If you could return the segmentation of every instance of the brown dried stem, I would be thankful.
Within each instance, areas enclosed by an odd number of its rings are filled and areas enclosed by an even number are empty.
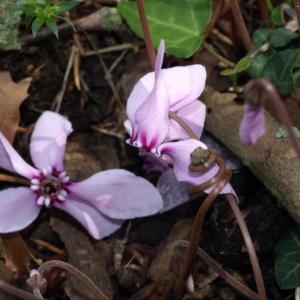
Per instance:
[[[263,23],[268,24],[270,22],[270,18],[267,5],[266,0],[258,0],[258,4],[259,8],[260,16]]]
[[[145,42],[148,55],[149,61],[151,65],[152,70],[154,70],[155,66],[156,53],[153,44],[151,34],[149,28],[147,19],[145,11],[144,2],[143,0],[137,0],[137,6],[140,20],[144,35]]]
[[[267,80],[262,78],[258,78],[250,81],[247,85],[245,89],[245,100],[251,105],[253,105],[253,101],[257,101],[260,105],[264,105],[262,100],[265,99],[269,101],[275,108],[277,112],[279,118],[282,123],[286,126],[288,133],[289,138],[293,147],[294,147],[295,151],[300,159],[300,141],[296,136],[293,130],[293,126],[284,104],[281,98],[276,90],[272,84]],[[256,90],[258,95],[252,94]],[[265,97],[265,92],[267,93],[268,97]],[[257,96],[257,100],[253,97]]]
[[[241,12],[238,0],[232,0],[230,1],[231,5],[231,8],[235,23],[237,29],[239,33],[239,35],[245,48],[247,52],[252,48],[252,42]]]

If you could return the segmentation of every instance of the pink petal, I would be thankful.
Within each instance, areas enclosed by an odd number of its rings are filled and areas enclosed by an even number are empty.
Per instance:
[[[152,153],[146,152],[142,154],[141,155],[143,159],[143,167],[146,173],[155,172],[162,172],[169,168],[169,163],[165,160],[160,157],[158,157]]]
[[[8,141],[2,133],[0,131],[0,167],[11,172],[13,172],[23,176],[29,179],[30,179],[39,174],[39,171],[27,164],[15,150]]]
[[[193,65],[189,66],[183,66],[175,67],[163,70],[163,79],[169,93],[170,99],[170,111],[177,111],[182,108],[189,104],[200,96],[203,91],[205,86],[206,76],[206,72],[205,68],[201,65]]]
[[[189,185],[185,182],[179,182],[175,176],[173,168],[168,170],[164,171],[159,178],[157,183],[157,187],[162,196],[163,200],[163,207],[160,213],[162,213],[172,209],[186,202],[190,199],[189,196]]]
[[[195,100],[193,102],[179,110],[177,114],[192,130],[199,139],[201,135],[203,130],[205,120],[206,112],[206,107],[201,101]],[[170,124],[170,128],[168,136],[167,141],[181,140],[191,138],[191,137],[175,120],[171,119]]]
[[[54,205],[55,207],[64,211],[74,217],[78,222],[82,224],[91,236],[96,239],[101,239],[111,234],[122,226],[123,221],[110,219],[91,206],[86,203],[79,201],[75,198],[70,197],[64,202],[55,202]]]
[[[162,200],[160,194],[154,186],[146,180],[127,171],[119,169],[100,172],[84,181],[70,185],[69,190],[75,195],[81,198],[107,216],[116,219],[127,219],[146,216],[157,213],[162,207]]]
[[[258,139],[263,135],[264,135],[266,131],[265,126],[265,122],[264,111],[263,107],[257,108],[252,106],[246,103],[243,118],[241,123],[239,132],[240,138],[241,141],[246,144],[255,144]]]
[[[166,155],[170,156],[172,158],[175,175],[178,181],[188,182],[192,184],[197,185],[204,183],[210,179],[218,172],[219,168],[217,165],[213,166],[209,171],[201,172],[193,172],[189,171],[190,155],[196,148],[201,147],[207,150],[207,146],[200,141],[193,139],[189,139],[185,140],[171,143],[166,143],[160,146],[159,149],[160,153]],[[229,183],[224,188],[221,193],[234,193]],[[210,188],[204,191],[208,193],[213,189]]]
[[[72,126],[70,122],[60,115],[54,112],[46,111],[38,119],[31,137],[30,150],[32,161],[34,162],[35,166],[41,169],[47,168],[49,166],[53,167],[58,171],[63,171],[63,161],[65,149],[66,141],[68,136],[72,131]]]
[[[18,231],[23,229],[29,225],[39,216],[40,208],[37,204],[36,199],[36,195],[31,189],[24,187],[20,187],[18,188],[11,188],[0,191],[0,233],[8,233]]]

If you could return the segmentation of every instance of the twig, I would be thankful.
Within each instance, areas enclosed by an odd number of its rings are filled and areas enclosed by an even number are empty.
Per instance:
[[[122,60],[125,56],[127,54],[128,50],[123,50],[122,52],[112,64],[109,69],[108,72],[110,73],[114,72],[113,71]]]
[[[91,127],[90,125],[90,128],[102,134],[112,137],[117,138],[122,140],[124,139],[124,135],[114,132],[110,131],[106,129],[102,128],[92,125]]]
[[[208,43],[204,41],[203,44],[204,48],[212,55],[217,59],[223,63],[225,68],[230,67],[234,67],[235,64],[215,51],[213,47],[214,46],[209,45]]]
[[[297,16],[298,22],[298,26],[300,32],[300,0],[294,0],[294,4]]]
[[[87,51],[84,52],[83,55],[85,57],[93,56],[98,54],[102,54],[121,51],[128,49],[135,49],[139,47],[135,45],[130,43],[125,43],[123,44],[112,46],[107,47],[95,50]]]
[[[12,175],[4,174],[0,174],[0,181],[8,182],[13,183],[17,183],[23,185],[29,186],[30,184],[29,180],[28,180],[24,178],[19,177]]]
[[[53,252],[53,253],[60,254],[60,255],[65,254],[65,251],[43,240],[39,239],[31,239],[34,243],[43,248],[45,248]]]
[[[261,19],[264,24],[268,24],[270,22],[270,18],[267,5],[266,0],[257,0],[258,2],[260,15]]]
[[[147,19],[145,11],[144,2],[143,0],[137,0],[137,6],[140,20],[144,35],[145,42],[149,60],[152,69],[154,70],[155,66],[156,54],[153,44],[151,34],[149,28]]]
[[[55,111],[58,113],[60,111],[62,103],[65,93],[67,86],[68,81],[70,74],[74,61],[75,54],[77,50],[76,46],[74,45],[73,44],[71,51],[71,52],[66,69],[64,76],[62,87],[60,92],[59,93],[57,98],[56,99],[56,106]]]
[[[103,59],[99,53],[96,54],[101,65],[103,69],[104,73],[104,77],[110,87],[111,90],[116,100],[120,103],[120,97],[118,92],[112,79],[112,76],[107,67]],[[85,31],[84,33],[92,47],[95,51],[97,49],[96,46],[93,41],[90,37]]]
[[[250,36],[243,18],[241,12],[238,0],[231,0],[230,2],[231,4],[231,8],[235,23],[237,29],[239,33],[239,35],[247,52],[252,48],[252,42]]]
[[[221,41],[230,46],[234,46],[233,42],[229,37],[222,33],[216,28],[215,28],[210,32],[214,35]]]

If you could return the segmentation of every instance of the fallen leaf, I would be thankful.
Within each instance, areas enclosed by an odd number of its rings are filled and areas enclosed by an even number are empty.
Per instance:
[[[0,72],[0,130],[12,144],[20,121],[20,113],[19,109],[21,104],[26,98],[28,95],[27,91],[31,83],[32,78],[26,78],[17,83],[13,82],[9,72]]]
[[[68,255],[68,262],[86,275],[111,299],[113,298],[113,291],[111,281],[106,269],[107,262],[105,261],[106,255],[102,255],[93,245],[87,235],[77,228],[73,223],[68,220],[55,218],[51,218],[51,225],[54,231],[59,235],[61,240],[64,242]],[[67,275],[67,280],[65,284],[65,292],[71,300],[96,300],[96,297],[88,290],[86,285],[73,276]]]
[[[6,266],[10,271],[16,275],[27,275],[28,271],[28,266],[31,260],[31,256],[27,247],[22,237],[17,233],[2,236],[2,244],[5,261]]]

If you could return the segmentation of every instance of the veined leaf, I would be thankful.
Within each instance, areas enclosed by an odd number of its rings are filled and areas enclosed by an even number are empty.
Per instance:
[[[56,21],[54,18],[49,18],[45,20],[45,22],[46,24],[56,37],[57,39],[58,37],[58,29]]]
[[[300,286],[300,228],[296,228],[288,231],[279,241],[276,246],[275,251],[276,255],[275,268],[275,273],[277,281],[279,285],[282,289],[288,289],[295,288]]]
[[[32,23],[31,27],[33,36],[35,37],[37,33],[38,30],[42,27],[45,22],[43,18],[35,18],[33,22]]]
[[[275,29],[270,36],[270,42],[275,48],[279,47],[283,47],[287,45],[294,39],[298,37],[298,34],[290,30],[283,27],[281,27],[276,29]]]
[[[256,30],[255,30],[252,36],[252,38],[253,44],[255,48],[259,48],[261,46],[265,43],[268,42],[270,36],[272,32],[272,30],[268,28],[260,28]]]
[[[150,30],[155,46],[157,47],[161,39],[164,39],[166,43],[166,52],[179,57],[189,57],[194,54],[201,44],[203,39],[203,35],[212,13],[211,0],[144,0],[145,8]],[[118,3],[118,8],[121,14],[134,32],[139,36],[143,37],[142,29],[140,23],[137,11],[136,3],[131,1],[126,3]]]
[[[236,75],[237,74],[242,72],[246,70],[251,66],[252,58],[248,55],[247,55],[238,62],[234,67],[235,68],[230,69],[226,69],[221,72],[221,75],[228,76]]]
[[[60,13],[67,12],[69,11],[76,6],[81,2],[83,1],[79,0],[70,0],[68,1],[63,1],[58,4],[59,10]]]

